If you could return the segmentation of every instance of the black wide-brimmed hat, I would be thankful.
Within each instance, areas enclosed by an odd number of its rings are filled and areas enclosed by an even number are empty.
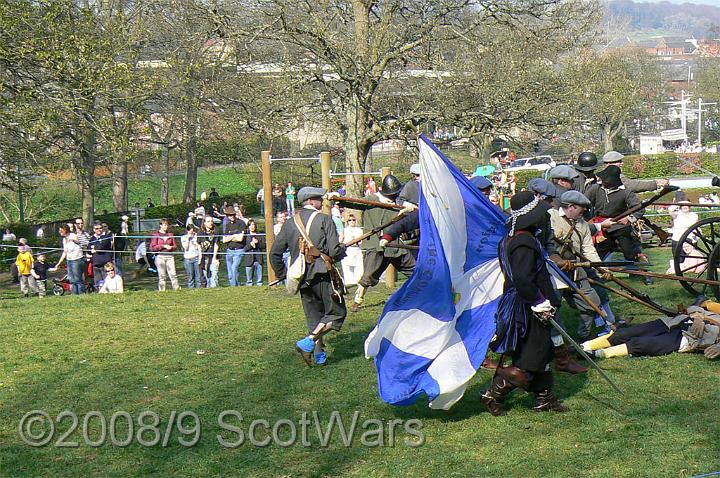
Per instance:
[[[604,187],[608,189],[614,189],[619,187],[623,184],[620,177],[621,171],[619,167],[614,165],[609,165],[604,169],[597,174],[601,181]]]
[[[541,200],[529,191],[523,191],[516,194],[511,198],[510,205],[510,217],[506,223],[511,227],[509,235],[512,236],[516,231],[533,229],[541,226],[548,218],[547,212],[551,207],[547,202]]]

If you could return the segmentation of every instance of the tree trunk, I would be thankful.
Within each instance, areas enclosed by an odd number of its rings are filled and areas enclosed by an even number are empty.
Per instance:
[[[344,140],[345,145],[346,166],[348,171],[355,172],[365,172],[366,163],[371,144],[367,139],[366,130],[366,124],[362,118],[363,115],[357,113],[362,109],[358,106],[354,107],[351,106],[347,114],[347,124],[348,126]],[[350,175],[346,177],[346,188],[348,196],[355,197],[363,197],[365,184],[362,175]]]
[[[128,210],[128,161],[124,157],[119,163],[113,166],[113,182],[112,186],[113,202],[115,212],[122,212]]]
[[[197,164],[196,159],[197,137],[197,126],[196,121],[193,115],[189,115],[187,124],[188,132],[188,137],[185,155],[186,164],[185,187],[183,197],[183,202],[188,203],[193,203],[197,195]]]
[[[604,127],[604,148],[606,152],[609,151],[613,150],[613,145],[612,138],[613,140],[612,131],[612,125],[607,123]]]
[[[169,155],[169,150],[165,145],[161,145],[160,155],[162,160],[163,170],[161,178],[161,201],[164,206],[169,206],[169,194],[170,196],[169,187],[170,166]]]
[[[96,179],[95,177],[96,155],[96,137],[94,131],[90,130],[84,135],[82,149],[80,153],[80,164],[78,170],[78,178],[81,189],[82,199],[82,216],[87,228],[91,228],[94,221],[94,212],[95,206],[94,199]]]

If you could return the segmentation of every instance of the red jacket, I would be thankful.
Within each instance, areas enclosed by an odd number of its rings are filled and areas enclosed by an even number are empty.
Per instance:
[[[171,233],[162,233],[158,232],[153,235],[151,241],[150,248],[152,252],[161,253],[168,253],[177,250],[177,245],[175,241],[174,235]],[[167,245],[171,246],[171,249],[166,249],[162,246]]]

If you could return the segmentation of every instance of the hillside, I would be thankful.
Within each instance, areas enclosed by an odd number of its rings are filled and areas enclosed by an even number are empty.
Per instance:
[[[679,33],[695,36],[697,38],[717,38],[720,31],[720,7],[716,6],[688,3],[676,4],[665,1],[656,3],[640,2],[635,2],[631,0],[613,0],[608,3],[607,12],[607,19],[627,19],[632,30],[655,30]]]

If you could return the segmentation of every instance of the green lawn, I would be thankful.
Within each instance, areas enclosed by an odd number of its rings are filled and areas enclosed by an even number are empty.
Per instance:
[[[273,477],[340,476],[379,477],[491,476],[496,477],[686,477],[720,470],[717,364],[696,355],[675,355],[652,359],[622,358],[601,363],[627,393],[619,397],[594,371],[582,376],[557,375],[557,389],[572,411],[562,414],[530,412],[531,396],[515,392],[508,402],[510,414],[496,419],[483,410],[476,398],[492,378],[489,371],[478,373],[464,399],[449,412],[431,411],[424,402],[405,408],[390,407],[379,399],[374,365],[363,357],[363,341],[376,322],[389,291],[381,285],[368,294],[367,308],[350,316],[343,331],[329,338],[330,366],[307,369],[291,346],[305,331],[300,300],[279,290],[249,287],[159,293],[152,290],[136,290],[121,296],[89,296],[19,300],[16,289],[2,295],[0,310],[0,477],[106,476]],[[101,411],[109,420],[113,412],[126,411],[136,420],[141,411],[153,411],[161,416],[160,433],[164,435],[171,412],[193,411],[201,419],[202,433],[195,447],[180,446],[177,427],[165,446],[141,447],[136,441],[124,448],[107,444],[96,449],[84,443],[82,418],[90,411]],[[351,447],[345,447],[336,431],[328,447],[321,447],[312,423],[309,432],[309,445],[255,447],[248,442],[248,425],[255,419],[299,421],[303,412],[326,418],[337,409],[349,424],[354,410],[359,412],[359,430]],[[81,442],[77,448],[59,448],[53,444],[71,426],[69,417],[60,422],[52,444],[36,449],[22,442],[17,429],[22,415],[37,408],[55,416],[67,409],[81,417],[78,428],[67,440]],[[383,420],[386,446],[389,420],[422,419],[424,445],[410,448],[404,440],[410,436],[399,426],[394,446],[366,447],[359,440],[365,419]],[[216,436],[235,441],[237,434],[220,429],[216,418],[223,409],[241,411],[246,442],[237,449],[222,448]],[[671,282],[659,282],[648,291],[665,305],[694,300]],[[657,316],[622,299],[612,299],[616,313],[644,322]],[[656,271],[664,269],[668,250],[651,249]],[[126,436],[127,424],[122,418],[117,425],[119,440]],[[99,437],[99,421],[90,421],[91,439]],[[135,283],[140,289],[152,289],[152,280]],[[574,331],[574,314],[565,311]],[[278,438],[289,439],[287,426]]]
[[[230,167],[217,169],[207,169],[198,171],[198,184],[197,189],[198,197],[203,190],[209,191],[212,186],[222,195],[242,194],[256,191],[256,186],[261,180],[260,174],[252,164],[241,168]],[[37,197],[31,197],[31,201],[50,201],[54,206],[38,217],[35,222],[45,222],[76,217],[79,213],[81,202],[81,195],[76,183],[72,182],[51,181],[38,187]],[[145,206],[148,197],[152,198],[156,205],[161,205],[161,186],[160,177],[152,176],[141,179],[130,179],[129,184],[129,203],[131,207],[136,201]],[[104,208],[113,213],[112,190],[109,180],[103,180],[99,183],[96,195],[96,211],[101,212]],[[185,175],[177,174],[170,177],[170,204],[181,203],[185,181]]]

